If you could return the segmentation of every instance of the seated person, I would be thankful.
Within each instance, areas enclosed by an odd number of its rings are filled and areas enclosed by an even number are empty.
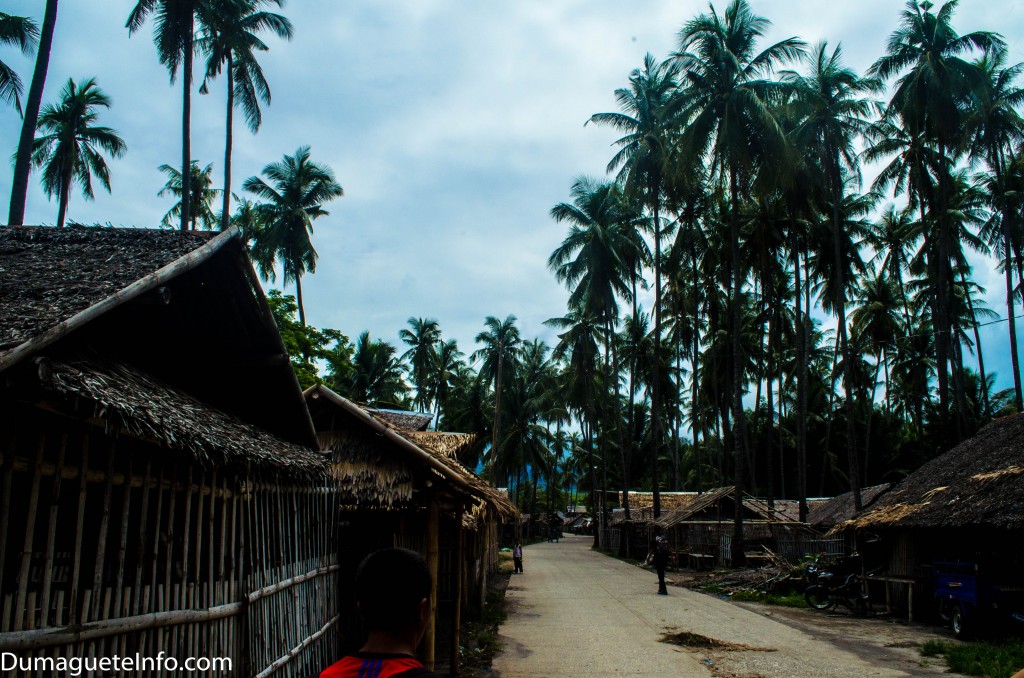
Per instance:
[[[419,554],[408,549],[392,548],[375,552],[363,560],[357,571],[355,585],[357,607],[368,628],[368,639],[359,652],[343,658],[322,672],[319,678],[437,678],[436,674],[427,670],[414,655],[429,622],[432,581],[427,564]]]

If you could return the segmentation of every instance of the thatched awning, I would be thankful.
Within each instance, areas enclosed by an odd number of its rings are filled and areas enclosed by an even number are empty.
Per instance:
[[[813,527],[826,531],[839,524],[854,518],[857,514],[854,504],[853,492],[848,492],[829,499],[809,501],[808,517],[807,522]],[[865,487],[861,491],[862,510],[873,506],[876,500],[893,486],[888,483],[880,485]]]
[[[877,500],[874,507],[859,516],[838,525],[835,531],[854,529],[917,528],[956,528],[989,527],[1008,529],[1024,529],[1024,413],[999,419],[985,426],[977,435],[927,463],[901,481]]]
[[[388,422],[396,428],[405,431],[426,431],[433,419],[433,415],[428,413],[402,412],[391,410],[369,408],[366,410],[376,417],[384,420]]]
[[[282,440],[233,416],[213,408],[199,400],[131,366],[97,359],[51,360],[46,362],[47,377],[42,380],[43,389],[61,396],[80,412],[83,400],[91,410],[89,414],[114,432],[122,428],[132,435],[192,454],[197,462],[207,467],[224,467],[246,472],[314,478],[326,478],[327,464],[323,456],[313,451]]]

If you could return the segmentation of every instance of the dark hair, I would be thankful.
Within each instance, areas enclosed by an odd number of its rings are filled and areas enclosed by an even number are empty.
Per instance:
[[[360,611],[369,629],[399,632],[414,626],[419,622],[418,606],[423,599],[431,596],[432,580],[428,566],[421,555],[411,550],[400,548],[389,548],[372,553],[363,560],[356,573],[356,600],[360,605]]]

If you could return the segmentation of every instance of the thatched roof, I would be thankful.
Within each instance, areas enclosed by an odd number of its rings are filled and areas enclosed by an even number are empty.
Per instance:
[[[214,408],[254,424],[280,438],[315,449],[315,432],[280,336],[237,229],[214,233],[94,227],[14,227],[0,228],[0,374],[17,367],[34,356],[75,357],[85,350],[134,367]]]
[[[514,516],[517,512],[507,497],[460,464],[456,454],[476,439],[472,435],[452,433],[408,431],[400,429],[387,419],[342,397],[320,383],[308,389],[304,394],[312,409],[338,413],[341,417],[316,415],[314,419],[321,422],[319,436],[326,449],[334,452],[335,461],[331,472],[352,490],[351,494],[365,503],[386,507],[397,506],[411,499],[415,484],[414,475],[425,472],[473,501],[475,505],[471,512],[478,514],[485,506],[504,516]]]
[[[405,431],[426,431],[428,427],[433,420],[433,414],[368,408],[368,412],[379,419],[383,419],[396,428]]]
[[[0,334],[0,352],[8,350],[69,319],[139,280],[208,243],[215,234],[206,232],[78,227],[72,226],[62,229],[47,227],[0,227]]]
[[[124,429],[132,435],[189,453],[201,464],[208,467],[226,467],[242,471],[326,478],[327,464],[323,456],[300,446],[283,441],[254,426],[213,408],[191,396],[131,366],[94,359],[70,361],[46,361],[41,387],[62,397],[67,404],[78,411],[87,408],[87,413],[115,432]]]
[[[655,522],[663,528],[667,528],[700,518],[701,513],[714,511],[714,515],[723,521],[732,521],[734,510],[730,507],[727,513],[721,513],[718,503],[733,499],[736,490],[732,485],[714,489],[696,496],[684,506],[665,513]],[[798,524],[789,514],[791,509],[786,505],[777,503],[775,509],[771,508],[766,501],[743,493],[743,506],[748,515],[747,519],[782,524]]]
[[[856,514],[852,492],[848,492],[829,499],[809,501],[809,506],[807,523],[819,530],[828,530],[837,525],[853,518]],[[891,485],[889,483],[863,488],[861,492],[862,510],[872,507],[877,498],[890,489]]]
[[[877,499],[873,508],[839,526],[837,530],[852,529],[917,528],[956,528],[989,527],[1012,529],[1024,529],[1024,413],[999,419],[985,426],[977,435],[927,463],[895,485],[890,491]]]
[[[687,506],[700,496],[697,492],[660,492],[660,500],[662,513]],[[630,490],[629,494],[630,510],[653,506],[653,492]],[[623,501],[623,492],[617,492],[620,507]]]

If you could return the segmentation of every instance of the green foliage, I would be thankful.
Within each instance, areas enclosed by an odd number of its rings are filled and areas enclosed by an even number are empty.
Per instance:
[[[318,363],[326,364],[328,373],[332,379],[345,379],[352,371],[352,348],[348,338],[339,331],[331,329],[320,329],[310,326],[303,326],[297,319],[297,305],[294,297],[272,289],[267,296],[267,300],[298,379],[303,389],[323,381]]]
[[[1014,639],[1000,642],[956,642],[928,641],[921,647],[921,655],[928,657],[943,655],[950,671],[971,676],[984,676],[988,678],[1010,678],[1018,671],[1024,668],[1024,640]]]

